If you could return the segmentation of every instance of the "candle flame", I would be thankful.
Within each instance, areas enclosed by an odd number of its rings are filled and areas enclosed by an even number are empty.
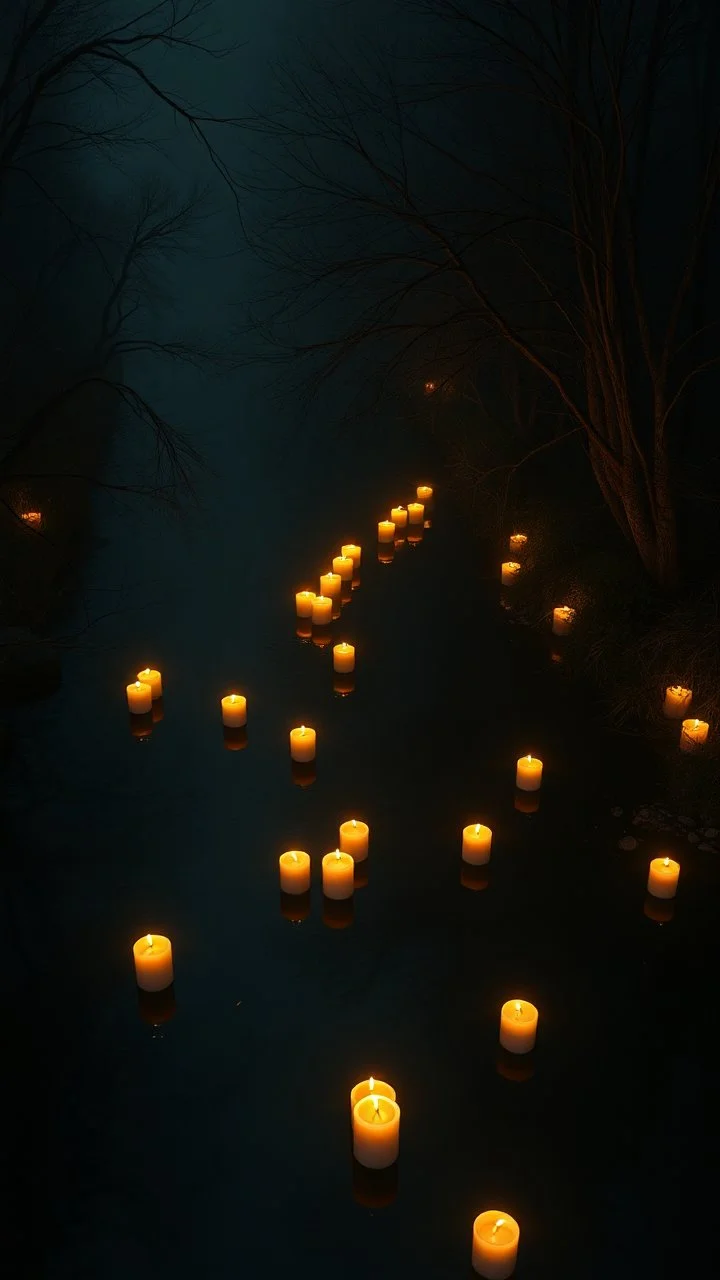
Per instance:
[[[479,835],[480,828],[480,824],[478,822],[475,826],[475,835]]]
[[[517,1017],[519,1017],[522,1011],[522,1001],[515,1001],[515,1012]]]
[[[498,1218],[492,1229],[492,1235],[494,1236],[497,1231],[501,1226],[505,1224],[505,1218]]]
[[[141,676],[146,676],[150,674],[150,669],[148,668],[144,668],[140,673]]]
[[[374,1079],[371,1075],[368,1082],[370,1093],[374,1092],[375,1083]]]
[[[237,695],[233,693],[234,694],[231,694],[231,701],[233,704],[236,700]]]
[[[354,829],[355,828],[357,827],[357,820],[353,818],[351,821],[352,821],[352,825]]]
[[[528,754],[528,756],[526,758],[529,764],[530,763],[532,762],[532,758],[531,754]]]
[[[153,945],[153,939],[151,934],[148,934],[146,937],[148,948],[151,948]]]
[[[291,851],[291,855],[292,859],[296,862],[298,861],[297,855],[295,851]]]
[[[336,859],[340,860],[341,856],[341,851],[337,848],[335,852],[336,858]]]
[[[137,689],[139,689],[141,685],[141,683],[138,679],[135,683],[136,690]]]
[[[694,721],[694,725],[693,726],[696,731],[699,726],[700,721],[696,718]]]
[[[379,1114],[380,1100],[378,1096],[373,1094],[372,1099],[374,1107],[375,1114],[376,1118]]]
[[[300,729],[301,735],[304,735],[306,731],[305,727],[303,724]]]
[[[666,856],[664,859],[663,864],[665,867],[669,867],[669,857]]]

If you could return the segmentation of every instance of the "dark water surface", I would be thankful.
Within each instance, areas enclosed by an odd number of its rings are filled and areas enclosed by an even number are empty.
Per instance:
[[[105,545],[89,567],[86,595],[98,614],[106,587],[113,614],[69,655],[63,690],[20,720],[20,756],[6,788],[9,1012],[23,1269],[55,1279],[156,1277],[469,1277],[471,1219],[484,1207],[504,1207],[522,1224],[518,1278],[661,1274],[675,1246],[666,1220],[702,1200],[708,1023],[717,874],[703,855],[683,850],[680,890],[672,922],[659,926],[642,912],[649,842],[637,853],[620,854],[606,814],[617,799],[633,798],[633,743],[608,739],[590,724],[540,642],[511,625],[443,486],[436,457],[397,426],[376,420],[357,437],[327,432],[327,442],[260,427],[274,412],[255,397],[242,443],[215,445],[200,514],[174,524],[148,512],[104,510]],[[353,1180],[348,1119],[348,1089],[371,1071],[395,1084],[403,1114],[397,1195],[385,1208],[368,1208]],[[364,545],[361,585],[332,631],[358,646],[356,690],[344,700],[334,695],[330,652],[296,639],[293,591],[314,581],[342,540]],[[340,931],[325,924],[318,869],[341,820],[354,815],[372,825],[368,883],[356,891],[352,925]],[[176,1016],[157,1030],[140,1018],[131,957],[132,940],[149,930],[170,935],[175,957]],[[418,547],[401,546],[391,566],[376,561],[375,520],[425,479],[440,482],[431,527]],[[541,1024],[530,1079],[502,1075],[497,1042],[500,1004],[518,994],[538,1004]],[[164,671],[164,718],[145,743],[129,734],[123,685],[148,661]],[[314,866],[311,913],[298,925],[281,915],[276,858],[290,846],[309,850]],[[460,830],[477,819],[496,833],[486,889],[461,885]],[[317,781],[305,791],[292,782],[286,735],[302,720],[318,730]],[[224,749],[217,698],[234,685],[249,696],[248,747],[235,754]],[[514,760],[528,750],[546,761],[540,809],[531,816],[514,809]]]

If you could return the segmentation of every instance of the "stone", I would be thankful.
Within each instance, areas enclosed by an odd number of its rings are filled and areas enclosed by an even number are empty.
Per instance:
[[[623,836],[618,842],[618,847],[625,851],[630,851],[635,849],[638,845],[638,840],[631,836]]]
[[[51,643],[42,639],[28,629],[20,627],[0,628],[0,702],[15,704],[47,696],[55,692],[61,683],[61,663],[59,655]]]

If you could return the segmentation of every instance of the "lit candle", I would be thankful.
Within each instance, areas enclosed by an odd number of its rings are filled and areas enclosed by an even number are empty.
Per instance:
[[[332,600],[340,597],[342,585],[342,580],[339,574],[334,572],[328,572],[320,576],[320,592],[321,596],[328,597]]]
[[[538,1019],[538,1009],[529,1002],[515,999],[504,1003],[501,1010],[500,1029],[500,1043],[509,1053],[524,1054],[530,1052],[534,1047],[536,1039]]]
[[[384,1081],[376,1079],[372,1076],[365,1080],[361,1081],[352,1088],[350,1096],[350,1104],[351,1116],[357,1103],[368,1096],[373,1095],[386,1098],[393,1102],[396,1102],[396,1092],[393,1087]]]
[[[418,501],[425,503],[430,502],[433,496],[433,488],[428,485],[417,485],[416,494]]]
[[[424,384],[424,391],[426,395],[433,394],[436,388],[436,383],[431,380],[427,380]]]
[[[247,701],[244,695],[233,693],[221,698],[222,719],[223,725],[229,728],[240,728],[247,724]]]
[[[346,642],[342,642],[335,645],[333,649],[333,666],[335,671],[339,673],[346,674],[354,670],[355,664],[355,650],[354,646]]]
[[[482,865],[489,862],[491,854],[492,830],[485,825],[478,823],[464,827],[462,841],[462,857],[465,862],[475,865]]]
[[[381,543],[388,543],[393,541],[395,532],[395,523],[389,520],[383,520],[378,523],[378,541]]]
[[[521,533],[513,533],[509,538],[509,550],[516,552],[520,552],[524,550],[528,541],[527,536]]]
[[[305,851],[291,850],[280,854],[279,861],[280,887],[282,892],[295,895],[303,894],[309,891],[311,883],[311,865],[309,856]]]
[[[290,731],[290,751],[292,760],[298,763],[307,763],[315,758],[316,750],[316,731],[303,725]]]
[[[127,702],[129,709],[132,714],[146,714],[152,710],[152,690],[150,685],[144,682],[138,680],[126,687]]]
[[[516,775],[516,785],[518,789],[526,791],[534,791],[540,789],[542,778],[543,762],[538,758],[528,755],[517,760]]]
[[[408,520],[410,525],[421,525],[424,518],[424,505],[420,502],[408,503]]]
[[[341,551],[342,556],[352,559],[355,570],[360,569],[361,561],[361,546],[352,543],[350,544],[342,544]]]
[[[504,1211],[491,1209],[484,1212],[477,1216],[473,1225],[472,1254],[472,1266],[474,1271],[487,1280],[507,1280],[515,1270],[520,1232],[518,1222]]]
[[[334,556],[332,563],[332,568],[334,573],[340,576],[342,582],[351,582],[353,577],[354,565],[352,558],[344,555]]]
[[[553,613],[552,630],[553,634],[560,636],[566,635],[570,630],[575,618],[575,611],[572,607],[566,606],[560,606],[553,609]]]
[[[312,604],[311,616],[314,626],[329,625],[332,619],[333,603],[332,599],[327,596],[319,595],[314,597]]]
[[[137,680],[150,686],[151,690],[152,699],[156,700],[162,697],[162,679],[161,672],[154,669],[147,668],[137,673]]]
[[[342,851],[351,855],[356,863],[364,860],[368,857],[369,838],[369,826],[364,822],[353,819],[341,823],[339,829],[339,846]]]
[[[390,519],[398,530],[406,527],[408,520],[408,510],[407,510],[401,506],[391,508]]]
[[[172,947],[169,939],[163,935],[149,934],[136,941],[133,945],[133,951],[137,984],[143,991],[154,992],[164,990],[173,983]]]
[[[313,605],[317,597],[315,592],[306,589],[296,593],[295,597],[296,605],[296,613],[299,618],[311,618],[313,611]]]
[[[350,855],[337,849],[323,857],[322,864],[322,872],[323,892],[325,896],[334,900],[343,900],[352,897],[354,890],[354,860]]]
[[[353,1153],[356,1160],[367,1169],[388,1169],[397,1160],[399,1152],[400,1108],[394,1100],[374,1094],[370,1094],[355,1104],[352,1115],[353,1137]]]
[[[38,529],[42,526],[42,514],[37,511],[23,512],[21,517],[24,522],[31,527]]]
[[[707,740],[709,728],[709,723],[698,719],[687,719],[682,722],[680,742],[680,749],[685,752],[691,752],[700,748]]]
[[[674,898],[676,893],[680,871],[679,863],[666,856],[652,859],[649,866],[649,873],[647,885],[647,890],[654,898],[669,899]]]
[[[681,686],[677,685],[667,687],[663,707],[663,713],[667,718],[682,719],[688,709],[692,699],[692,690]]]
[[[516,581],[521,571],[521,565],[517,562],[513,561],[503,562],[501,569],[501,579],[502,585],[513,585]]]

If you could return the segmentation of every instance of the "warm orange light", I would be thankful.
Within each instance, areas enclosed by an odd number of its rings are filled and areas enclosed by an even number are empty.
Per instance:
[[[375,1084],[374,1078],[371,1075],[368,1080],[370,1093],[373,1093]]]
[[[305,727],[303,724],[300,731],[302,735],[304,735],[306,731]]]
[[[516,1000],[515,1005],[516,1016],[520,1016],[522,1012],[522,1002]]]
[[[135,687],[136,689],[140,689],[141,685],[141,683],[138,679],[135,683]]]
[[[341,852],[337,848],[335,852],[336,858],[338,860],[340,860],[341,856]]]
[[[153,946],[153,942],[152,935],[148,934],[147,936],[147,940],[148,948],[150,948]]]
[[[505,1218],[498,1218],[492,1229],[491,1234],[494,1236],[498,1229],[505,1224]]]
[[[374,1109],[374,1117],[378,1117],[379,1113],[380,1100],[378,1096],[373,1094],[372,1098]]]
[[[291,851],[291,855],[292,859],[296,862],[298,862],[298,860],[297,855],[295,851]]]
[[[354,828],[357,827],[357,820],[353,818],[351,821]]]
[[[670,860],[668,856],[666,856],[663,865],[668,868]]]
[[[28,524],[35,527],[39,526],[42,521],[42,514],[36,510],[22,513],[21,518]]]
[[[479,836],[480,829],[480,825],[478,822],[475,826],[475,834]]]

